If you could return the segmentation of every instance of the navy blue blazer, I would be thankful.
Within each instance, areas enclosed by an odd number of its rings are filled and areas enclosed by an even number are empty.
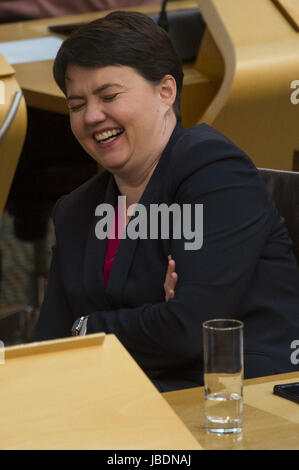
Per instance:
[[[253,163],[243,152],[217,131],[204,124],[185,131],[178,123],[139,202],[149,209],[150,204],[203,204],[203,244],[199,250],[185,250],[186,239],[122,239],[105,289],[103,270],[108,239],[99,240],[94,231],[99,218],[95,214],[96,207],[102,203],[116,204],[118,193],[112,174],[105,171],[91,179],[58,202],[54,212],[56,238],[47,290],[36,331],[36,339],[40,340],[70,336],[72,323],[81,315],[89,315],[88,333],[103,332],[115,334],[140,366],[161,391],[194,386],[203,384],[202,357],[202,322],[212,318],[239,318],[245,323],[245,377],[254,377],[299,369],[291,361],[291,342],[299,336],[299,270],[292,251],[292,246],[283,220],[279,215]],[[165,303],[164,283],[169,253],[175,260],[179,278],[174,298]]]

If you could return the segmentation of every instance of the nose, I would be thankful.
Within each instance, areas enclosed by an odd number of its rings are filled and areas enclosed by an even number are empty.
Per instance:
[[[106,113],[105,112],[104,107],[101,103],[92,101],[92,102],[87,103],[85,110],[84,116],[86,125],[91,126],[93,126],[100,122],[101,122],[105,121],[106,117]]]

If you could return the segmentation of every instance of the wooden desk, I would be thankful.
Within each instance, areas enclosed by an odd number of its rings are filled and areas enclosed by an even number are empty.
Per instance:
[[[291,82],[299,78],[299,34],[277,6],[277,1],[291,8],[294,15],[298,12],[299,0],[293,0],[210,0],[198,0],[199,8],[207,25],[207,33],[203,39],[195,67],[208,79],[217,75],[221,84],[199,120],[210,124],[220,131],[246,152],[258,167],[292,170],[298,168],[299,161],[293,162],[294,150],[299,149],[299,135],[298,131],[299,113],[299,106],[291,103]]]
[[[12,347],[5,349],[5,363],[0,366],[0,386],[1,390],[0,413],[1,420],[0,433],[0,449],[169,449],[200,449],[200,446],[146,376],[133,360],[114,335],[95,334],[79,337]]]
[[[162,394],[164,397],[204,449],[223,449],[252,450],[299,449],[299,405],[283,398],[273,395],[272,391],[275,384],[280,384],[299,381],[299,372],[246,380],[244,390],[244,399],[243,432],[238,435],[216,436],[207,433],[204,428],[204,416],[203,412],[204,398],[204,391],[203,387],[171,392]]]
[[[16,71],[16,77],[23,91],[27,105],[46,110],[64,114],[68,114],[65,98],[53,79],[52,72],[53,60],[16,64],[13,66]],[[184,86],[182,96],[182,103],[183,125],[189,127],[195,124],[202,113],[209,103],[213,95],[217,90],[220,84],[220,80],[209,80],[201,73],[197,71],[191,63],[184,66]],[[90,13],[64,17],[30,21],[0,25],[0,42],[28,39],[51,36],[60,36],[57,34],[51,33],[47,30],[49,25],[54,25],[71,23],[83,21],[88,22],[100,17],[106,16],[107,10],[102,12]],[[180,0],[182,1],[172,2],[167,7],[168,11],[173,10],[199,8],[196,0]],[[149,14],[157,13],[160,9],[160,5],[155,4],[143,6],[124,8],[127,10],[137,10]],[[201,97],[201,99],[194,99],[194,93]],[[60,35],[63,40],[68,36]]]

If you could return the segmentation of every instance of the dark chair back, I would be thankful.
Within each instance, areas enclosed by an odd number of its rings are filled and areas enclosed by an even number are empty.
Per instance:
[[[284,218],[291,238],[293,242],[293,250],[299,265],[299,172],[265,169],[258,169],[261,175],[266,184],[268,190],[272,198],[275,202],[279,213]]]

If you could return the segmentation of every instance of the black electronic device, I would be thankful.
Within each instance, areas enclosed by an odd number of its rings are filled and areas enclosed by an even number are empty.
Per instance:
[[[277,385],[275,385],[273,389],[273,393],[277,395],[295,402],[299,404],[299,382],[295,382],[297,383],[292,383]]]
[[[76,30],[81,26],[82,26],[87,23],[85,22],[75,22],[77,23],[62,24],[52,25],[48,26],[48,30],[51,32],[53,32],[61,34],[65,34],[69,35],[70,34],[75,30]]]
[[[182,62],[187,62],[194,61],[197,56],[202,38],[205,30],[205,23],[198,8],[176,10],[166,11],[167,0],[163,0],[160,13],[152,14],[149,15],[155,23],[159,25],[167,31],[172,42]],[[53,33],[64,34],[68,35],[85,24],[84,22],[76,22],[76,23],[53,25],[48,26],[48,30]]]

